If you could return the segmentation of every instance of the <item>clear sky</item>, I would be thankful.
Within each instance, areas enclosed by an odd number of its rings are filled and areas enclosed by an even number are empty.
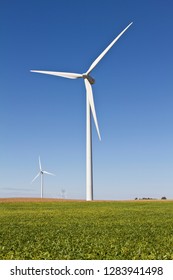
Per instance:
[[[85,72],[93,61],[122,30],[133,20],[133,24],[91,73],[97,82],[93,85],[95,104],[102,141],[98,139],[94,123],[93,125],[94,199],[133,199],[137,197],[151,197],[158,198],[165,196],[173,200],[173,16],[173,2],[169,0],[72,0],[39,0],[7,0],[0,3],[0,145],[0,197],[40,197],[40,180],[30,183],[39,170],[38,159],[40,154],[43,169],[56,174],[56,177],[45,175],[44,197],[61,197],[63,189],[67,198],[85,199],[85,144],[86,140],[85,125],[86,118],[85,97],[85,87],[82,79],[72,80],[40,74],[31,73],[30,69],[74,72],[79,73]]]

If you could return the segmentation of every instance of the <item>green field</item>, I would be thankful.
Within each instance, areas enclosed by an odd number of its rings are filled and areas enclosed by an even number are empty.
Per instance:
[[[142,260],[146,259],[150,260],[154,259],[157,260],[162,259],[169,260],[173,260],[173,202],[169,201],[149,201],[115,202],[76,202],[72,201],[60,202],[53,202],[0,202],[0,259],[32,259],[60,259],[64,260],[79,259],[83,260],[98,259],[102,260],[111,259],[133,260],[137,259]]]

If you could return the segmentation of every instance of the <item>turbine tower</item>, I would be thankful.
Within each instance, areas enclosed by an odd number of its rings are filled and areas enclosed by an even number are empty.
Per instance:
[[[51,75],[58,76],[71,79],[83,78],[84,80],[85,85],[86,89],[86,200],[89,201],[93,200],[93,176],[92,155],[92,141],[91,120],[91,112],[93,117],[97,132],[99,138],[101,141],[101,138],[97,120],[92,89],[92,85],[96,82],[95,81],[90,75],[91,72],[99,62],[109,50],[117,41],[123,34],[132,24],[132,21],[107,47],[94,61],[86,72],[82,74],[75,73],[61,72],[50,71],[32,70],[29,71],[33,72]]]
[[[35,180],[39,175],[41,178],[41,198],[43,198],[43,175],[46,174],[50,175],[55,176],[55,175],[46,171],[45,171],[42,169],[40,157],[39,158],[39,167],[40,171],[39,172],[34,178],[31,183],[35,181]]]

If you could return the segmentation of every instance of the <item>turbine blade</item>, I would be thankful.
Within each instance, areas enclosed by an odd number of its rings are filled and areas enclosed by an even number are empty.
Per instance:
[[[85,78],[84,80],[86,88],[86,91],[87,97],[89,101],[90,106],[92,113],[95,124],[99,139],[101,140],[101,138],[98,125],[96,113],[95,108],[94,102],[92,89],[91,85],[87,79]]]
[[[39,164],[40,172],[42,170],[40,157],[39,155]]]
[[[40,171],[34,178],[31,182],[31,183],[35,181],[35,179],[40,175]]]
[[[31,70],[29,71],[32,72],[38,73],[51,75],[58,76],[71,79],[82,78],[82,74],[72,73],[61,72],[49,71],[32,70]]]
[[[85,73],[88,74],[95,68],[95,67],[98,63],[104,56],[115,43],[122,35],[132,24],[134,22],[132,22],[116,37],[108,46],[96,59],[91,65],[87,72]]]
[[[45,174],[46,174],[50,175],[55,176],[55,174],[45,171],[42,172]]]

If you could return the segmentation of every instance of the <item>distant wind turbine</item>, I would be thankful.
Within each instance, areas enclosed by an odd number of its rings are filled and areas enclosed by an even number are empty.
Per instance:
[[[65,199],[66,190],[64,189],[62,189],[61,192],[61,198]]]
[[[56,176],[52,173],[50,173],[46,171],[42,170],[41,161],[39,156],[39,167],[40,171],[39,172],[34,178],[31,183],[35,181],[38,176],[42,177],[41,178],[41,198],[43,198],[43,175],[46,174],[54,176]]]
[[[91,201],[89,200],[93,200],[93,176],[92,155],[92,144],[91,123],[91,111],[93,117],[97,132],[99,138],[101,141],[101,138],[97,120],[92,89],[91,84],[92,86],[95,82],[95,81],[90,75],[91,72],[103,57],[122,35],[132,24],[132,22],[108,45],[108,46],[94,61],[86,72],[82,74],[75,73],[59,72],[50,71],[32,70],[29,71],[33,72],[51,75],[58,76],[71,79],[83,78],[84,80],[85,85],[86,89],[86,200]]]

